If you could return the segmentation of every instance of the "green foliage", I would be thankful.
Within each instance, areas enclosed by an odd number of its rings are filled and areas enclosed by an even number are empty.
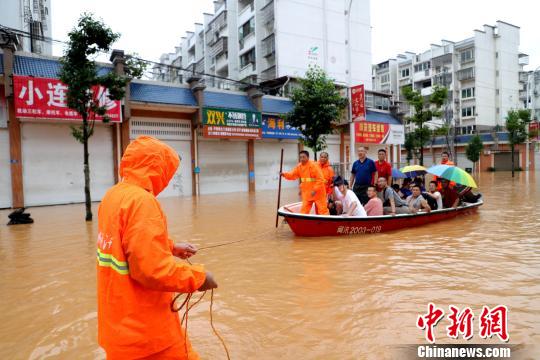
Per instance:
[[[305,79],[299,79],[300,87],[293,90],[291,98],[294,105],[293,110],[284,116],[291,125],[300,129],[304,137],[303,143],[312,149],[316,152],[320,151],[326,148],[325,136],[333,131],[333,122],[340,118],[348,103],[347,99],[341,96],[332,79],[328,78],[324,70],[318,67],[311,67],[306,73]]]
[[[516,145],[524,143],[528,137],[528,125],[530,122],[530,110],[519,109],[521,110],[510,110],[507,115],[506,120],[506,128],[508,132],[509,136],[509,143],[512,145]]]
[[[402,92],[407,102],[414,110],[413,115],[407,118],[406,120],[415,124],[416,128],[412,135],[415,139],[410,143],[420,152],[420,162],[423,166],[423,148],[429,141],[431,137],[431,131],[423,125],[435,117],[439,117],[443,114],[440,109],[444,104],[448,96],[448,91],[445,87],[437,86],[433,86],[433,93],[427,98],[421,95],[420,91],[413,90],[411,86],[402,87]],[[448,134],[449,129],[445,129],[445,135]]]
[[[139,58],[137,53],[132,54],[128,55],[127,54],[124,68],[124,72],[127,77],[133,79],[140,79],[143,75],[147,68],[148,64],[147,62]]]
[[[430,140],[432,133],[430,129],[425,126],[421,128],[417,128],[412,132],[407,133],[405,137],[405,141],[404,146],[407,152],[407,159],[409,162],[413,159],[413,155],[419,157],[420,153],[419,153],[422,149],[425,144]]]
[[[506,128],[508,132],[509,136],[509,143],[511,148],[512,158],[512,177],[514,177],[514,172],[515,168],[514,164],[515,152],[515,146],[523,143],[527,140],[528,136],[528,125],[531,121],[530,116],[530,110],[526,109],[521,109],[519,110],[512,110],[508,111],[506,119]]]
[[[466,155],[467,159],[468,159],[474,163],[478,162],[479,158],[480,160],[480,155],[483,148],[483,143],[480,137],[481,136],[476,135],[471,138],[471,139],[466,147]]]

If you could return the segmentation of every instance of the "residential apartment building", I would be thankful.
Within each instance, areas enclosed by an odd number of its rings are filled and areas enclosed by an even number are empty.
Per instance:
[[[22,51],[46,55],[52,55],[52,43],[49,41],[43,41],[43,37],[50,38],[52,34],[51,23],[50,4],[50,0],[2,0],[0,12],[0,31],[3,26],[14,30],[18,39],[17,51]]]
[[[442,119],[435,119],[429,125],[434,127],[445,121],[449,124],[455,125],[457,134],[468,134],[479,131],[490,131],[498,126],[504,126],[506,113],[511,109],[522,108],[526,97],[524,86],[527,80],[527,73],[523,71],[523,67],[528,64],[528,56],[519,51],[520,31],[519,27],[498,20],[495,26],[484,25],[482,30],[475,30],[473,37],[457,42],[444,40],[439,44],[432,44],[428,50],[421,53],[407,52],[396,57],[372,66],[374,90],[393,94],[396,101],[401,103],[401,115],[407,115],[410,111],[402,95],[402,87],[411,86],[426,97],[431,95],[435,85],[447,87],[449,91],[448,100],[444,107]]]
[[[245,83],[263,83],[282,78],[281,86],[289,78],[303,77],[310,65],[319,65],[339,84],[346,85],[364,84],[367,89],[371,89],[371,35],[369,11],[369,0],[352,1],[320,0],[228,0],[214,1],[215,9],[214,14],[204,14],[203,24],[195,24],[194,31],[186,33],[174,53],[164,55],[161,61],[167,64],[181,64],[183,74],[191,73],[208,74],[207,85],[220,88],[234,88],[234,83],[225,79],[231,79]],[[155,65],[154,79],[185,82],[186,77],[173,79],[166,67]]]

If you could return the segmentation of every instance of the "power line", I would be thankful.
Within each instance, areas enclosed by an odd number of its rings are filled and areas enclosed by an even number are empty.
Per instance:
[[[254,84],[244,82],[239,80],[229,78],[213,74],[195,71],[194,69],[187,69],[180,66],[170,64],[162,63],[138,57],[137,56],[127,55],[127,57],[150,64],[175,70],[179,70],[196,75],[218,79],[232,83],[247,86]],[[41,41],[59,43],[65,45],[69,45],[69,42],[31,33],[26,31],[20,30],[5,26],[0,24],[0,29],[8,30],[20,36]],[[99,52],[106,55],[109,55],[109,52],[101,50]],[[256,75],[257,79],[260,78]],[[156,73],[152,73],[153,75]]]

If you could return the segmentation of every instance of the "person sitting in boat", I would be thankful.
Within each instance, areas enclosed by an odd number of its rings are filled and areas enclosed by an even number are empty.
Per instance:
[[[343,182],[339,184],[338,189],[342,196],[340,202],[343,209],[342,216],[347,217],[351,216],[358,217],[367,217],[367,214],[359,199],[353,191],[349,189],[347,180],[343,180]]]
[[[378,186],[381,190],[378,194],[383,204],[383,210],[385,215],[390,214],[390,215],[403,214],[407,214],[410,212],[405,201],[395,192],[393,188],[388,185],[386,178],[382,177],[378,179]]]
[[[474,203],[478,202],[478,201],[481,196],[480,194],[474,194],[471,187],[468,187],[464,185],[458,184],[453,188],[458,192],[458,195],[461,201],[469,203]]]
[[[399,192],[401,193],[400,196],[404,199],[411,195],[412,193],[410,189],[411,183],[411,179],[409,178],[404,178],[402,186]]]
[[[378,194],[375,186],[370,186],[369,188],[368,186],[367,194],[369,199],[368,203],[364,206],[364,208],[367,214],[367,216],[380,216],[384,215],[383,206],[383,204],[381,200],[378,196]]]
[[[430,212],[431,208],[425,199],[421,194],[421,189],[419,185],[415,184],[412,187],[412,194],[408,197],[407,197],[406,201],[411,213],[416,213],[419,211],[423,211]]]
[[[320,215],[329,215],[329,211],[327,205],[327,199],[325,187],[325,180],[322,172],[319,166],[313,161],[309,160],[309,152],[304,150],[299,152],[299,163],[291,172],[284,172],[279,175],[288,180],[293,180],[300,179],[300,185],[302,200],[301,214],[309,214],[314,204],[316,213]]]
[[[441,179],[441,184],[442,188],[440,192],[442,196],[443,208],[457,208],[459,204],[460,198],[459,200],[459,195],[455,188],[450,186],[450,182],[449,181],[445,179]]]
[[[426,200],[430,206],[432,210],[441,209],[443,208],[442,200],[442,196],[441,194],[437,189],[437,182],[432,180],[429,184],[429,191],[424,193],[422,193],[422,195]]]
[[[344,179],[338,175],[333,178],[332,182],[333,186],[333,190],[328,199],[328,208],[331,215],[341,215],[343,211],[342,206],[343,194],[339,190],[339,186],[343,183]]]
[[[419,176],[415,177],[415,178],[413,183],[419,186],[421,190],[421,192],[425,192],[426,190],[424,186],[424,182],[422,178],[422,177]]]

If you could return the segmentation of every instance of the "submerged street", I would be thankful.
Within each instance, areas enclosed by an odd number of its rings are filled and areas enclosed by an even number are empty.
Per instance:
[[[477,315],[483,306],[507,305],[509,311],[508,320],[510,344],[540,344],[540,338],[540,208],[540,173],[517,173],[513,180],[509,172],[481,173],[478,179],[485,203],[476,215],[397,232],[336,238],[296,238],[285,223],[274,229],[276,191],[263,191],[252,195],[240,193],[160,200],[168,219],[170,237],[176,241],[187,241],[202,247],[246,239],[234,244],[201,250],[192,260],[213,272],[219,285],[215,293],[214,322],[227,344],[233,359],[351,359],[356,358],[379,359],[391,358],[392,346],[425,342],[424,333],[415,326],[417,316],[424,313],[429,302],[446,309],[452,304],[462,308],[469,305]],[[28,209],[35,221],[32,225],[6,226],[9,210],[0,211],[0,270],[3,275],[0,284],[0,358],[35,359],[56,358],[75,359],[101,359],[106,356],[97,346],[96,272],[97,202],[94,223],[85,224],[83,204],[33,208]],[[225,359],[224,350],[210,328],[208,307],[210,298],[209,294],[190,312],[188,332],[195,348],[204,359]],[[282,204],[297,201],[297,190],[289,190],[282,195]],[[436,329],[437,342],[449,342],[442,322]],[[474,343],[482,342],[475,329]]]

